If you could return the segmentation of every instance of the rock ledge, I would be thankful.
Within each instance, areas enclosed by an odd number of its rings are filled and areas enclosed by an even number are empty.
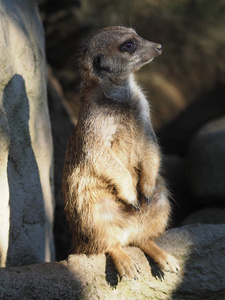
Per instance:
[[[156,242],[163,248],[174,255],[179,261],[182,267],[182,271],[178,275],[160,271],[157,265],[143,253],[140,249],[133,247],[128,247],[127,250],[135,261],[137,262],[141,270],[139,280],[135,280],[126,278],[120,280],[113,264],[110,258],[104,255],[92,256],[88,257],[84,255],[70,255],[66,261],[38,264],[21,267],[12,267],[4,269],[0,269],[0,299],[42,299],[180,299],[196,300],[209,299],[225,299],[225,280],[223,280],[225,267],[225,224],[221,225],[202,225],[198,224],[169,230]]]

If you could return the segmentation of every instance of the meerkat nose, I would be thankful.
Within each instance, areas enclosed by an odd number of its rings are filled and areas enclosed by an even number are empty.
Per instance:
[[[162,52],[162,50],[163,48],[161,44],[157,44],[156,48],[160,55]]]

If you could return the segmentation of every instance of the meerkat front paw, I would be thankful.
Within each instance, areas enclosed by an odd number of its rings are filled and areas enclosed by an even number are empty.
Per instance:
[[[147,204],[148,206],[151,202],[152,196],[144,196],[145,201]]]
[[[124,190],[123,193],[119,193],[119,197],[126,203],[132,205],[136,210],[140,210],[140,204],[137,198],[137,194],[132,190]]]
[[[142,193],[144,196],[145,202],[149,205],[151,201],[152,197],[154,193],[155,187],[155,185],[150,185],[144,184],[141,189]]]
[[[128,204],[133,206],[136,210],[140,210],[140,205],[137,197],[137,193],[135,189],[134,191],[133,184],[131,176],[130,178],[128,177],[129,180],[128,180],[119,186],[117,186],[118,197],[124,202]]]

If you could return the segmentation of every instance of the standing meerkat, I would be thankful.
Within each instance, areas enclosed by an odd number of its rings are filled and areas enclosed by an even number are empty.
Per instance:
[[[138,268],[132,259],[126,252],[124,247],[130,245],[137,246],[156,261],[163,269],[175,272],[179,271],[179,266],[175,258],[160,248],[155,244],[154,239],[164,232],[167,225],[170,213],[170,204],[168,198],[168,193],[162,178],[159,174],[160,164],[160,151],[151,122],[149,105],[144,95],[134,80],[133,73],[162,53],[162,45],[142,39],[132,28],[116,26],[102,29],[90,37],[83,50],[80,65],[80,69],[83,80],[81,86],[81,105],[79,117],[75,132],[70,138],[67,148],[63,176],[63,190],[66,216],[72,232],[72,249],[74,253],[96,254],[101,253],[106,253],[110,254],[120,275],[124,276],[137,277]]]

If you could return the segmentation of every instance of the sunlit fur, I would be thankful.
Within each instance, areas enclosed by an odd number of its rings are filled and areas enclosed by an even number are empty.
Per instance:
[[[125,251],[124,246],[135,245],[142,249],[163,267],[175,272],[179,268],[175,259],[157,246],[152,240],[163,233],[168,223],[170,211],[170,204],[168,200],[168,193],[163,180],[159,174],[160,166],[160,153],[156,138],[151,124],[149,104],[135,81],[132,73],[161,53],[157,48],[158,44],[152,43],[139,37],[133,29],[121,27],[109,27],[99,31],[87,41],[82,54],[80,65],[80,69],[83,80],[81,87],[81,106],[79,118],[76,130],[70,138],[66,153],[63,178],[63,188],[66,216],[72,232],[72,252],[77,253],[93,254],[109,252],[121,276],[125,275],[135,277],[138,270],[133,261]],[[121,52],[118,47],[126,41],[134,38],[138,45],[134,53]]]

